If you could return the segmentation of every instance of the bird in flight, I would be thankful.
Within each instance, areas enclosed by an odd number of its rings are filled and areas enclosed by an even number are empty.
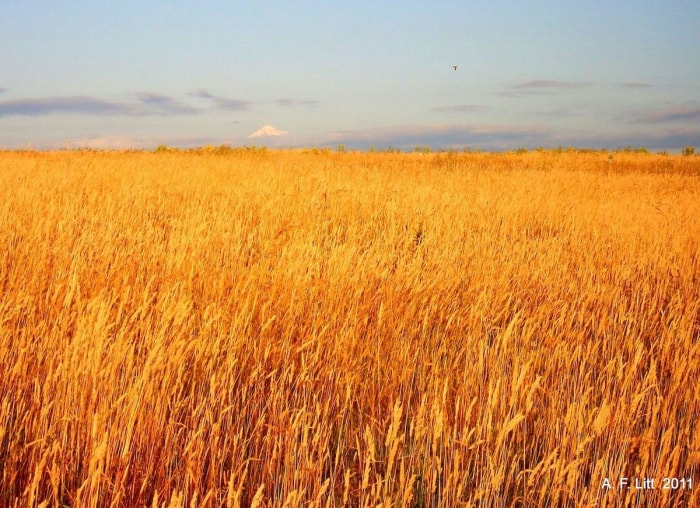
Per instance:
[[[456,65],[454,65],[452,66],[455,71],[457,70],[458,66]]]

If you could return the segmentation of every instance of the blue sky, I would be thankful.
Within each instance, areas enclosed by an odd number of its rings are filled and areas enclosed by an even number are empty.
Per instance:
[[[675,151],[687,145],[700,146],[700,1],[532,1],[528,2],[424,1],[267,1],[133,2],[0,0],[0,148],[130,147],[230,145],[386,147],[466,147],[496,150],[543,146],[619,147],[636,146]],[[281,136],[248,137],[266,124],[288,133]]]

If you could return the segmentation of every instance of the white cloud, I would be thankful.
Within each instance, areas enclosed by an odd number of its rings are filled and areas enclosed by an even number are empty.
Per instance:
[[[62,146],[66,148],[80,148],[103,149],[120,150],[134,148],[145,148],[150,144],[148,140],[138,138],[129,136],[103,136],[97,137],[79,139],[66,142]]]
[[[185,136],[170,136],[172,137],[162,136],[141,137],[126,135],[107,135],[100,136],[68,140],[50,145],[45,147],[56,149],[63,148],[76,149],[85,148],[107,150],[148,149],[152,149],[160,145],[164,145],[182,148],[204,146],[210,144],[230,144],[232,140],[207,137]],[[234,140],[234,144],[239,143]]]

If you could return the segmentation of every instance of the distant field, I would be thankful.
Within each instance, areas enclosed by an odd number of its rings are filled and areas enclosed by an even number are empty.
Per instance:
[[[470,506],[623,506],[696,506],[700,494],[700,157],[624,153],[420,154],[231,150],[202,152],[0,152],[0,506]]]

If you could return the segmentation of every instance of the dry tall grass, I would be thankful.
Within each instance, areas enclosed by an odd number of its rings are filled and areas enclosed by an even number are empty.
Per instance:
[[[462,506],[697,505],[700,456],[700,157],[585,153],[467,154],[376,154],[237,151],[230,153],[0,153],[0,506]],[[622,478],[655,478],[654,489],[619,488]],[[662,477],[686,478],[685,489],[663,490]]]

